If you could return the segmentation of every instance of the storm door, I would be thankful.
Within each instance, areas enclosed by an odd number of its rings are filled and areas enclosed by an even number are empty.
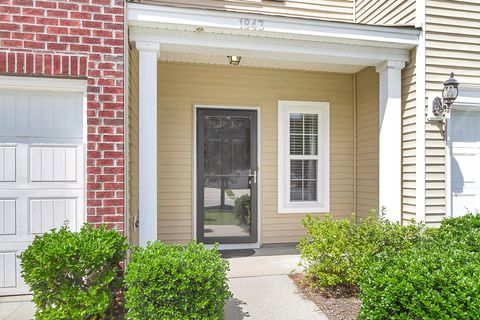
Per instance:
[[[257,243],[257,112],[249,110],[205,109],[198,109],[197,114],[197,240],[204,243]]]

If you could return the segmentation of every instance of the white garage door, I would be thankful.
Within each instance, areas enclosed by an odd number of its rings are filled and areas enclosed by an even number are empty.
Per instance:
[[[450,123],[451,151],[452,155],[451,160],[451,181],[452,203],[452,216],[461,216],[468,212],[473,212],[480,211],[480,112],[472,111],[453,111]]]
[[[32,242],[34,236],[66,223],[76,231],[83,221],[83,189],[82,98],[81,94],[61,93],[46,93],[27,91],[9,91],[0,91],[0,295],[26,294],[28,290],[20,275],[20,262],[17,256]]]

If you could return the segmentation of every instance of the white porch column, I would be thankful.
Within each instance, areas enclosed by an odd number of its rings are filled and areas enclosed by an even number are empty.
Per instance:
[[[385,207],[387,212],[386,217],[392,221],[400,221],[401,217],[402,181],[402,164],[401,160],[402,152],[402,141],[401,88],[401,69],[405,66],[405,62],[393,61],[388,61],[376,67],[376,70],[379,74],[379,208]]]
[[[136,42],[136,47],[139,52],[139,244],[145,246],[147,242],[157,240],[157,63],[160,47],[159,43],[143,42]]]

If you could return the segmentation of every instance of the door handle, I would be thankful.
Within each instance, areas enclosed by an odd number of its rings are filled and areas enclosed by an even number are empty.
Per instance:
[[[252,174],[252,170],[250,169],[249,169],[249,175],[247,176],[252,177],[253,177],[253,183],[257,183],[257,172],[255,169]]]

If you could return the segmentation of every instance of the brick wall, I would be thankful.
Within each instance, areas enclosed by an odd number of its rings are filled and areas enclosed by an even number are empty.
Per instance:
[[[81,0],[59,1],[21,0],[0,0],[0,75],[76,78],[83,78],[88,80],[87,97],[87,126],[88,130],[87,153],[87,221],[94,224],[104,223],[123,232],[124,200],[124,94],[123,90],[124,72],[124,17],[123,0]]]

